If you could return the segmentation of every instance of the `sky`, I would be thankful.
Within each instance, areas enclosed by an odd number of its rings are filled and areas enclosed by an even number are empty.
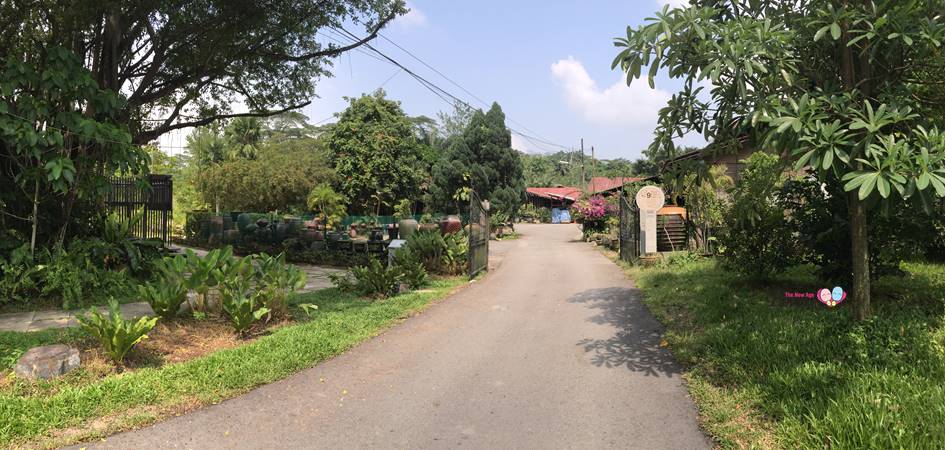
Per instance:
[[[627,25],[636,27],[666,3],[679,4],[685,0],[514,0],[448,0],[409,0],[410,12],[388,25],[380,34],[412,53],[485,102],[498,102],[507,116],[507,125],[517,131],[566,147],[580,148],[582,137],[588,155],[592,145],[598,158],[638,158],[651,141],[657,113],[680,84],[662,74],[656,79],[656,89],[650,89],[644,79],[627,86],[621,71],[609,69],[617,50],[613,45],[613,37],[624,35]],[[333,76],[318,80],[315,100],[301,111],[313,122],[329,123],[348,104],[344,97],[355,97],[383,87],[389,98],[399,101],[407,114],[435,117],[438,111],[450,111],[452,107],[394,66],[360,51],[351,51],[334,60]],[[389,42],[379,37],[371,44],[415,72],[476,107],[488,107]],[[532,153],[555,151],[560,148],[513,134],[513,148]],[[682,143],[693,145],[705,144],[699,136],[683,138]],[[181,146],[182,136],[161,139]],[[328,33],[325,39],[341,39]],[[363,30],[348,29],[358,35]]]

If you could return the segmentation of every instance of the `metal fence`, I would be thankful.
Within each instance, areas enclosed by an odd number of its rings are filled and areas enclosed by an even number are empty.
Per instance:
[[[640,253],[640,218],[639,209],[624,196],[621,196],[619,207],[619,255],[620,259],[627,262],[634,263],[639,259]]]
[[[488,270],[488,252],[490,233],[489,224],[490,224],[488,211],[483,205],[479,197],[475,192],[471,192],[470,197],[469,220],[469,246],[468,253],[469,277],[471,278],[477,275],[479,272]]]
[[[141,239],[152,240],[159,240],[167,244],[170,233],[172,210],[173,184],[171,175],[148,175],[145,183],[143,179],[130,177],[112,177],[105,201],[109,213],[117,213],[121,220],[131,222],[137,214],[141,213],[141,219],[133,224],[131,231],[133,236]]]

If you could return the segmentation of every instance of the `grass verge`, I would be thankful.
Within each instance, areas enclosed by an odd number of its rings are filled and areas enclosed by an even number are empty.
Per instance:
[[[61,386],[54,395],[18,395],[0,392],[0,449],[23,445],[51,447],[104,436],[124,428],[143,426],[165,416],[232,397],[258,386],[278,380],[340,353],[380,332],[400,319],[422,310],[432,302],[443,298],[466,281],[460,278],[435,280],[429,289],[405,294],[381,301],[371,302],[329,288],[297,296],[294,303],[314,303],[320,307],[312,320],[280,328],[267,335],[240,347],[224,350],[193,360],[109,376],[95,383],[73,386]],[[10,345],[23,347],[60,341],[55,333],[5,333],[0,336],[0,348]],[[67,339],[75,338],[72,331],[57,336]]]
[[[808,268],[799,267],[765,285],[745,280],[718,268],[711,260],[652,268],[625,268],[643,291],[648,308],[666,327],[666,339],[677,358],[688,367],[687,382],[700,411],[703,426],[722,448],[938,448],[945,439],[945,264],[903,263],[905,275],[877,280],[874,299],[875,315],[869,321],[853,321],[847,304],[830,309],[815,300],[785,299],[784,292],[813,292],[820,287]]]

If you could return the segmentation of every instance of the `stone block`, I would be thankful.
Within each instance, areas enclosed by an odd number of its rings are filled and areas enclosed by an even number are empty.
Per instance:
[[[80,366],[79,350],[64,344],[57,344],[32,348],[22,355],[14,367],[15,374],[19,377],[30,379],[47,379],[62,375]]]

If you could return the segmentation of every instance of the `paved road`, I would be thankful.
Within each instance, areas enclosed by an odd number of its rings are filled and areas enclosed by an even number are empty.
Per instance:
[[[697,427],[697,413],[680,378],[679,368],[668,352],[659,348],[660,327],[641,304],[639,294],[616,266],[588,245],[577,241],[580,232],[572,225],[516,226],[523,239],[492,244],[502,263],[484,279],[437,306],[345,354],[289,378],[217,405],[143,429],[114,436],[95,446],[114,448],[528,448],[545,449],[568,448],[708,448],[711,444]]]

